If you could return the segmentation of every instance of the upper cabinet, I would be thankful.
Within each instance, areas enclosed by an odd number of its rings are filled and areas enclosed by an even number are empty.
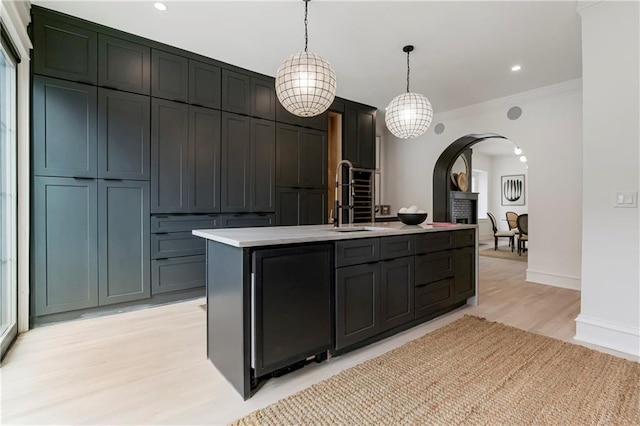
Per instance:
[[[277,123],[276,128],[276,185],[280,187],[301,188],[326,188],[327,182],[327,137],[325,132]]]
[[[219,67],[193,60],[189,60],[189,104],[211,108],[220,109],[221,105],[221,69]]]
[[[277,103],[274,85],[274,79],[251,77],[251,115],[255,117],[271,120],[275,120],[276,115],[275,108],[276,101]]]
[[[251,111],[251,77],[231,70],[223,69],[222,72],[222,110],[239,114],[249,115]]]
[[[369,169],[375,169],[375,159],[376,109],[374,108],[350,102],[345,102],[345,110],[343,114],[343,158],[351,161],[355,167]]]
[[[97,33],[66,22],[60,19],[55,19],[46,14],[39,15],[34,21],[34,60],[33,71],[37,74],[45,75],[83,83],[97,84]]]
[[[149,95],[150,91],[150,85],[151,49],[146,46],[106,35],[100,33],[98,40],[99,65],[98,70],[98,85],[109,88]]]
[[[151,95],[155,97],[186,103],[189,98],[189,62],[187,58],[154,49],[152,52],[152,64]]]

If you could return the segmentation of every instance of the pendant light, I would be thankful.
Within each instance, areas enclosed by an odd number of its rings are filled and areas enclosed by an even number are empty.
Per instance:
[[[420,94],[410,92],[410,75],[409,54],[415,48],[411,45],[407,45],[402,50],[407,53],[407,92],[397,96],[390,102],[386,110],[385,117],[385,123],[390,132],[395,136],[402,139],[412,139],[425,133],[431,123],[433,115],[433,111],[430,101],[424,96]]]
[[[333,102],[336,92],[336,75],[332,66],[321,56],[307,52],[308,38],[308,0],[303,0],[305,4],[305,45],[304,52],[294,54],[286,58],[277,70],[275,85],[276,93],[279,101],[285,109],[296,116],[305,117],[317,116],[327,110]]]

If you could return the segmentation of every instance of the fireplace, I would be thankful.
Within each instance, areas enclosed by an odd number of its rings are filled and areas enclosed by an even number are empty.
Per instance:
[[[472,224],[477,224],[477,207],[478,193],[455,191],[449,191],[449,222],[453,223]]]

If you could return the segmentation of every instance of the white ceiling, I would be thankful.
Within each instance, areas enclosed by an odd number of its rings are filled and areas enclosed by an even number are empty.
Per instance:
[[[309,51],[323,55],[336,68],[339,96],[383,108],[395,96],[403,92],[406,85],[406,57],[401,49],[406,44],[416,45],[411,56],[411,90],[428,96],[436,113],[552,84],[581,76],[581,29],[575,1],[542,2],[538,1],[469,1],[344,1],[314,0],[309,3]],[[300,0],[272,1],[166,1],[169,11],[161,12],[152,7],[154,1],[60,1],[38,0],[33,3],[188,50],[251,70],[273,76],[282,60],[289,55],[304,49],[304,3]],[[514,63],[522,64],[523,70],[514,74],[510,69]]]

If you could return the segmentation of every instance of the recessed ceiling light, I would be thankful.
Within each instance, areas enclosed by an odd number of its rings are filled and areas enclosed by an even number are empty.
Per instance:
[[[515,64],[517,65],[512,66],[511,70],[514,72],[520,71],[522,69],[521,65]]]
[[[525,155],[521,155],[523,156],[520,156],[520,161],[524,163],[527,162],[527,159]]]
[[[161,11],[165,11],[167,10],[167,6],[164,3],[160,2],[155,2],[154,5],[155,8]]]
[[[522,150],[521,148],[517,147],[515,148],[514,149],[514,153],[517,155],[521,155],[523,151]]]

